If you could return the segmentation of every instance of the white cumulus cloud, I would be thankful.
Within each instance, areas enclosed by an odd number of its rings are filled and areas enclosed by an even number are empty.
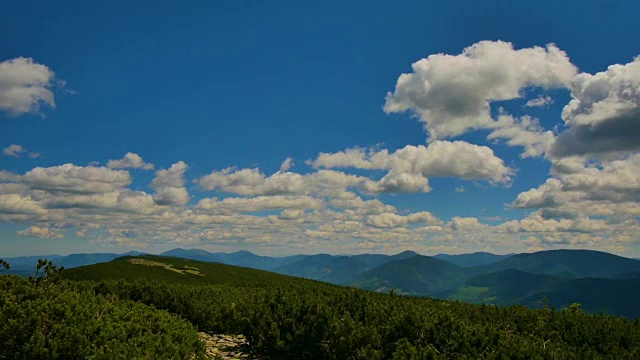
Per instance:
[[[280,167],[279,172],[286,172],[290,170],[290,169],[293,165],[293,158],[289,157],[288,158],[284,160]]]
[[[582,73],[576,76],[571,85],[571,92],[572,100],[563,108],[562,117],[569,128],[560,134],[553,148],[553,155],[559,156],[584,155],[617,152],[631,152],[640,150],[640,58],[636,58],[633,62],[623,65],[618,64],[609,66],[607,70],[594,74]]]
[[[146,170],[150,170],[154,169],[154,165],[143,161],[142,157],[135,153],[127,152],[122,159],[114,160],[108,160],[107,167],[116,169],[133,168]]]
[[[16,157],[20,157],[22,153],[26,152],[27,150],[23,147],[20,145],[14,144],[12,144],[3,149],[3,154],[7,156]]]
[[[386,213],[370,215],[367,218],[367,224],[377,228],[393,228],[405,226],[409,224],[417,224],[440,225],[444,223],[431,213],[426,211],[407,215],[405,216],[392,213]]]
[[[291,172],[277,172],[270,176],[266,176],[258,169],[242,169],[228,168],[223,170],[213,172],[196,180],[200,187],[206,190],[216,190],[243,195],[302,195],[341,196],[350,188],[370,188],[374,187],[374,182],[365,177],[353,175],[331,170],[322,170],[308,174],[302,174]]]
[[[293,209],[318,209],[324,206],[323,201],[309,196],[295,196],[276,195],[272,196],[261,196],[248,198],[230,197],[224,199],[220,201],[214,198],[209,198],[200,200],[193,209],[199,210],[203,210],[210,213],[218,213],[222,214],[226,213],[251,212],[256,212],[268,210]]]
[[[567,88],[577,71],[565,52],[552,44],[543,47],[535,47],[516,50],[511,43],[500,41],[482,41],[465,48],[460,55],[434,54],[413,63],[413,73],[403,74],[398,78],[395,91],[387,94],[384,110],[388,113],[394,113],[412,110],[424,124],[430,136],[430,141],[443,138],[458,136],[470,130],[484,128],[492,128],[496,126],[490,112],[490,102],[509,100],[522,97],[522,90],[528,87],[557,88]]]
[[[3,149],[3,154],[7,156],[16,157],[20,157],[25,153],[27,153],[27,149],[20,145],[14,144],[12,144]],[[28,152],[28,157],[32,159],[39,158],[41,157],[41,154],[36,152]]]
[[[359,148],[347,150],[333,154],[323,153],[315,160],[310,163],[317,167],[351,167],[361,169],[385,169],[389,172],[374,185],[368,189],[373,192],[427,192],[431,190],[428,179],[432,177],[456,177],[468,180],[480,180],[485,179],[495,183],[507,184],[511,181],[514,171],[505,165],[502,159],[496,156],[491,148],[472,144],[462,141],[452,141],[437,140],[426,146],[421,145],[417,146],[409,145],[392,153],[387,150],[373,151],[365,151]]]
[[[131,177],[128,172],[120,170],[114,170],[103,167],[98,167],[90,166],[84,167],[71,164],[65,164],[63,165],[45,168],[37,167],[29,171],[22,176],[22,182],[28,185],[34,189],[76,193],[100,193],[113,191],[128,186],[131,182]]]
[[[29,113],[37,114],[41,113],[41,105],[45,104],[53,108],[56,106],[54,95],[51,89],[53,85],[55,74],[47,66],[35,63],[31,58],[21,57],[0,62],[0,109],[13,116]]]
[[[547,95],[541,95],[537,97],[529,100],[528,100],[524,107],[545,107],[551,104],[553,104],[553,98]]]
[[[22,231],[18,231],[17,234],[23,236],[35,237],[53,239],[60,239],[64,237],[60,229],[47,227],[32,226]]]
[[[488,140],[501,139],[506,139],[509,146],[520,146],[524,148],[524,152],[520,155],[523,158],[543,156],[549,152],[556,138],[552,131],[544,130],[540,124],[538,119],[525,115],[519,118],[515,118],[509,115],[504,114],[498,117],[498,127],[487,136]]]
[[[171,166],[169,169],[161,169],[156,172],[156,176],[151,185],[156,190],[153,199],[160,205],[176,205],[180,206],[185,205],[189,202],[190,197],[186,188],[185,185],[184,175],[188,167],[186,163],[182,161],[179,161]]]
[[[544,215],[550,217],[560,216],[569,218],[591,216],[640,216],[640,154],[636,154],[623,159],[593,163],[585,163],[585,159],[575,158],[566,158],[559,161],[552,167],[553,177],[548,179],[544,184],[519,194],[512,205],[516,208],[526,208],[541,209]]]

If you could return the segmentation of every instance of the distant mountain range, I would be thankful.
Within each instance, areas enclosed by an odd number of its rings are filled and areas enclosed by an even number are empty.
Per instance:
[[[556,275],[571,278],[595,277],[600,278],[614,278],[627,277],[627,273],[632,273],[640,269],[640,264],[637,260],[626,258],[603,252],[583,250],[554,250],[531,253],[517,254],[500,261],[480,267],[480,272],[487,273],[510,269],[514,269],[537,274]]]
[[[408,259],[419,255],[412,251],[406,251],[395,255],[368,254],[349,256],[336,256],[324,254],[305,256],[283,265],[269,270],[282,274],[313,279],[338,284],[350,284],[355,278],[369,270],[383,265],[391,261]]]
[[[549,306],[565,307],[575,302],[581,303],[585,310],[632,317],[640,316],[640,266],[640,261],[597,251],[581,250],[556,250],[531,253],[502,255],[480,252],[471,254],[424,256],[409,250],[395,255],[367,254],[349,256],[324,254],[281,257],[260,256],[247,251],[228,253],[214,253],[197,249],[182,249],[178,248],[160,254],[160,256],[181,258],[269,271],[280,274],[306,278],[342,285],[353,285],[372,291],[387,292],[393,289],[396,293],[417,296],[430,296],[471,302],[504,305],[520,304],[535,307],[541,306],[541,300],[546,299]],[[140,254],[133,252],[122,254],[83,254],[24,257],[6,259],[12,266],[10,273],[26,276],[33,274],[33,268],[38,258],[47,258],[68,268],[112,261],[118,257]]]
[[[212,253],[204,250],[194,249],[184,249],[178,248],[158,254],[161,256],[177,257],[209,262],[214,262],[263,270],[271,270],[275,268],[298,260],[307,256],[304,255],[297,255],[286,257],[276,257],[260,256],[244,250],[231,253]]]

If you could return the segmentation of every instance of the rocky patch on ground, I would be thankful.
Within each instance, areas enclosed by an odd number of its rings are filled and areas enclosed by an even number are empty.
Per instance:
[[[162,267],[168,270],[173,271],[179,273],[185,274],[187,273],[200,276],[204,276],[204,274],[200,273],[199,269],[194,267],[185,266],[185,269],[177,269],[172,266],[173,265],[158,262],[144,259],[129,259],[128,261],[133,264],[140,265],[149,266],[153,266]]]
[[[207,358],[214,359],[230,360],[233,359],[260,359],[254,355],[253,355],[247,339],[242,335],[207,334],[199,331],[198,336],[206,345],[206,354]]]

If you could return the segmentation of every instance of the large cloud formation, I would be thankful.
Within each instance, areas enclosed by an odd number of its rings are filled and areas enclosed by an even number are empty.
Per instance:
[[[54,192],[81,193],[103,193],[119,189],[129,185],[132,179],[128,172],[119,170],[112,170],[107,168],[90,166],[84,167],[71,164],[65,164],[63,165],[45,168],[37,167],[29,171],[23,175],[23,182],[35,189],[44,190]]]
[[[640,154],[636,154],[627,158],[611,161],[606,161],[594,164],[585,164],[584,159],[576,158],[559,160],[553,165],[552,172],[554,176],[538,187],[519,194],[512,205],[517,208],[542,209],[544,217],[565,217],[570,218],[594,216],[640,216]]]
[[[245,195],[316,195],[339,197],[351,188],[375,189],[375,183],[368,178],[330,170],[323,170],[308,174],[303,174],[291,172],[283,172],[279,171],[272,175],[266,176],[258,169],[240,169],[228,168],[221,171],[215,171],[197,180],[200,187],[208,191],[219,190],[230,193]]]
[[[158,170],[149,184],[134,183],[133,173],[156,168],[133,151],[107,162],[105,166],[67,164],[33,168],[22,173],[0,170],[0,221],[23,225],[18,236],[60,240],[71,233],[100,245],[142,247],[152,244],[162,247],[215,245],[220,251],[243,248],[274,253],[325,252],[390,252],[410,248],[426,253],[484,251],[505,252],[530,251],[552,248],[589,248],[623,253],[640,242],[640,155],[639,150],[640,58],[626,65],[614,65],[594,75],[578,72],[565,53],[553,44],[516,50],[510,42],[483,41],[466,48],[458,55],[434,54],[413,64],[413,72],[399,76],[394,93],[388,93],[384,110],[389,113],[412,111],[424,125],[429,137],[425,145],[408,145],[394,149],[350,147],[342,151],[322,153],[293,169],[293,158],[286,158],[276,172],[267,174],[258,167],[213,169],[210,173],[188,179],[189,166],[183,160]],[[515,165],[507,164],[492,147],[502,140],[506,146],[522,148],[520,158],[537,158],[552,164],[548,180],[516,195],[509,207],[527,211],[521,219],[504,220],[452,215],[450,219],[442,219],[430,211],[428,201],[421,209],[405,209],[393,200],[405,193],[438,192],[431,179],[444,177],[508,187],[517,180]],[[9,63],[0,71],[0,108],[14,115],[38,111],[41,104],[55,105],[49,94],[54,73],[27,58]],[[541,125],[550,119],[533,117],[525,112],[549,106],[554,100],[545,90],[561,88],[569,90],[572,98],[558,118],[565,127],[551,130]],[[485,145],[453,138],[477,129],[484,129]],[[7,80],[6,66],[21,66],[20,79],[27,79],[29,71],[42,74],[30,80]],[[520,113],[510,113],[493,102],[516,100]],[[15,157],[28,151],[17,145],[4,148],[4,155]],[[21,94],[25,86],[36,94],[22,97],[6,94]],[[474,196],[458,185],[459,196]]]
[[[624,65],[612,65],[605,71],[594,74],[582,73],[575,76],[571,83],[571,101],[563,108],[562,115],[565,127],[546,150],[552,163],[551,177],[542,185],[519,194],[513,204],[515,208],[540,209],[540,215],[547,219],[557,217],[574,219],[578,217],[601,216],[615,218],[640,216],[640,131],[640,58]]]
[[[553,148],[553,155],[558,156],[564,156],[608,153],[626,151],[640,151],[640,58],[636,58],[633,62],[623,65],[618,64],[609,66],[607,70],[593,75],[586,73],[581,73],[573,79],[571,86],[571,92],[572,100],[563,108],[562,117],[569,128],[558,136]]]
[[[426,192],[431,190],[428,180],[431,177],[456,177],[468,180],[487,180],[497,183],[509,184],[514,171],[503,164],[503,160],[495,156],[491,148],[472,144],[462,141],[437,141],[433,142],[427,147],[422,145],[416,146],[408,145],[392,153],[387,150],[378,151],[355,148],[335,153],[322,153],[313,161],[308,162],[315,168],[337,168],[382,169],[388,171],[386,175],[378,181],[375,188],[379,192]]]
[[[434,54],[413,64],[413,72],[400,75],[394,92],[387,95],[385,111],[389,113],[412,111],[424,124],[431,144],[439,143],[441,138],[456,137],[477,129],[488,129],[487,141],[505,140],[505,145],[523,147],[522,158],[543,157],[552,163],[551,176],[544,184],[519,194],[512,204],[514,208],[534,210],[535,217],[523,222],[528,226],[535,223],[539,230],[549,225],[548,231],[528,231],[542,237],[530,242],[542,246],[585,243],[584,238],[600,231],[605,231],[605,227],[586,227],[566,226],[571,221],[581,221],[575,224],[601,224],[594,217],[608,217],[606,231],[626,232],[624,236],[609,234],[610,238],[640,240],[639,233],[629,233],[629,221],[635,225],[640,212],[640,170],[638,154],[640,147],[640,57],[625,65],[616,64],[597,74],[579,73],[566,54],[554,45],[516,50],[510,43],[483,41],[464,49],[460,55]],[[497,101],[525,99],[522,109],[547,106],[555,100],[544,91],[557,88],[570,90],[571,101],[563,108],[561,116],[565,126],[551,130],[544,129],[539,120],[529,115],[516,116],[492,105]],[[360,168],[386,168],[386,154],[381,152],[367,154],[358,148],[335,154],[322,154],[313,164],[319,167],[348,166]],[[582,238],[553,235],[549,233],[583,232]],[[536,97],[527,99],[529,93],[536,93]],[[501,229],[514,229],[512,224]],[[540,88],[534,92],[529,88]]]
[[[432,140],[458,136],[472,129],[491,128],[496,126],[491,114],[490,102],[510,100],[523,97],[523,89],[529,87],[540,87],[547,89],[568,87],[578,70],[570,61],[566,53],[551,43],[546,48],[536,47],[515,50],[511,43],[500,41],[481,41],[465,49],[458,55],[437,54],[431,55],[412,64],[413,73],[403,74],[398,78],[395,91],[387,94],[384,110],[388,113],[402,112],[412,110],[424,124]]]
[[[131,176],[128,171],[93,166],[65,165],[30,170],[23,174],[0,172],[0,221],[26,225],[17,234],[26,237],[61,239],[68,235],[68,229],[97,244],[143,248],[151,244],[206,246],[213,243],[220,248],[284,249],[291,252],[359,252],[368,251],[393,252],[399,248],[412,248],[425,252],[460,252],[473,250],[520,251],[560,246],[587,247],[619,251],[619,245],[629,241],[638,233],[637,221],[631,219],[597,220],[577,211],[570,220],[547,219],[541,211],[526,219],[490,226],[473,217],[457,217],[445,222],[429,211],[406,212],[375,198],[379,193],[369,191],[380,188],[381,181],[330,170],[321,170],[307,174],[280,172],[267,177],[259,169],[215,171],[194,181],[201,186],[218,194],[219,198],[203,198],[189,205],[191,197],[185,188],[187,164],[181,161],[158,171],[149,186],[155,193],[131,189]],[[563,192],[580,192],[585,202],[576,207],[576,211],[598,205],[602,198],[634,204],[634,190],[639,158],[634,158],[594,168],[577,162],[561,161],[555,171],[563,173]],[[537,208],[544,206],[566,212],[573,210],[562,204],[551,190],[544,189],[519,197],[517,207]],[[390,170],[395,162],[408,161],[406,157],[378,150],[360,157],[362,167],[370,167],[378,152],[386,158],[374,167]],[[435,165],[428,165],[431,174],[446,173]],[[603,238],[612,239],[604,248]]]

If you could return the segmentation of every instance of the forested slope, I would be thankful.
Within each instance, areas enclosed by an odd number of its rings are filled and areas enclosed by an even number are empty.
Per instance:
[[[69,270],[67,277],[102,278],[102,280],[76,281],[62,280],[36,283],[12,276],[0,278],[1,293],[0,358],[176,358],[186,359],[202,350],[195,339],[195,330],[215,333],[244,334],[258,353],[272,359],[635,359],[640,358],[640,322],[616,317],[583,314],[578,304],[563,310],[548,308],[535,310],[520,306],[504,308],[493,306],[384,294],[241,268],[224,267],[224,272],[207,268],[221,265],[191,261],[187,264],[177,259],[141,257],[129,257],[104,264]],[[118,279],[124,266],[135,267],[138,276],[129,280]],[[184,279],[214,277],[215,284]],[[195,269],[203,275],[187,272],[176,272]],[[79,354],[71,344],[81,344]],[[246,279],[249,274],[262,277]]]

